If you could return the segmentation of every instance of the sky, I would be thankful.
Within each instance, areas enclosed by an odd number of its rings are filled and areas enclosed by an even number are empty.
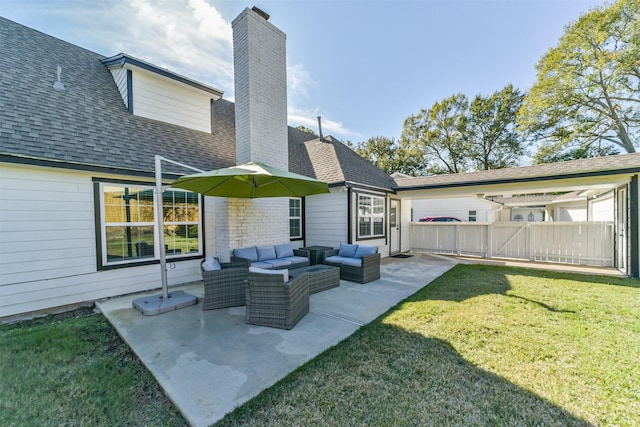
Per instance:
[[[524,91],[536,81],[535,65],[546,51],[556,45],[566,26],[590,10],[608,3],[603,0],[340,0],[255,0],[251,3],[227,0],[0,0],[0,15],[45,33],[106,56],[125,53],[225,91],[223,98],[234,101],[231,21],[246,7],[256,6],[271,15],[270,22],[287,34],[288,119],[290,126],[303,125],[317,132],[318,116],[322,116],[322,133],[356,143],[378,136],[400,139],[404,119],[454,94],[462,93],[471,98],[479,94],[489,95],[510,84]]]

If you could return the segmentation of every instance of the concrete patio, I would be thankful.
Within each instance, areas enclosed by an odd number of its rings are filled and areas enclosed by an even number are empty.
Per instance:
[[[410,258],[384,258],[381,263],[381,279],[364,285],[342,280],[340,286],[310,296],[310,312],[290,331],[244,324],[245,307],[203,311],[201,302],[193,306],[155,316],[144,316],[132,307],[132,300],[142,295],[138,294],[100,301],[96,305],[152,373],[189,423],[194,426],[205,426],[213,424],[236,407],[246,402],[328,348],[348,337],[361,326],[370,322],[459,263],[477,263],[613,276],[625,276],[618,269],[493,260],[414,253]],[[176,287],[199,297],[203,297],[203,286],[200,281],[188,285]],[[159,291],[146,293],[156,295]]]
[[[202,303],[175,311],[147,317],[132,308],[132,300],[141,294],[99,301],[97,306],[155,377],[189,423],[194,426],[206,426],[216,422],[233,409],[249,400],[328,348],[347,338],[361,326],[375,319],[397,303],[411,295],[454,266],[457,261],[425,254],[416,254],[409,258],[384,258],[381,264],[381,279],[364,285],[345,281],[338,287],[310,296],[310,311],[291,331],[248,325],[244,323],[245,307],[239,307],[207,311],[202,311]],[[203,284],[199,282],[178,288],[200,297],[203,295]]]

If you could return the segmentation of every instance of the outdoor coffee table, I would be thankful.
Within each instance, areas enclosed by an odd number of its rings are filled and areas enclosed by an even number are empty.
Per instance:
[[[306,266],[304,267],[289,269],[289,277],[296,277],[304,273],[308,273],[309,289],[309,293],[311,294],[315,293],[339,286],[340,284],[340,271],[339,267],[336,267],[319,264],[319,265]]]

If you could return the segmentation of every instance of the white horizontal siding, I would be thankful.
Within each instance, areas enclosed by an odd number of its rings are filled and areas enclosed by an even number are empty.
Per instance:
[[[150,76],[138,71],[133,71],[133,114],[205,132],[211,132],[211,122],[210,97],[198,93],[194,90],[190,90]]]
[[[613,197],[603,199],[598,199],[594,200],[591,204],[592,216],[589,220],[596,221],[614,221],[614,201]]]
[[[486,200],[472,197],[464,197],[462,198],[428,199],[418,200],[412,200],[411,204],[413,211],[413,221],[418,221],[421,217],[440,216],[451,216],[464,221],[469,221],[469,211],[476,210],[476,222],[485,222],[494,220],[494,208],[498,206]]]
[[[159,288],[161,284],[159,264],[102,271],[97,271],[96,238],[92,176],[88,173],[0,163],[0,317],[3,317],[125,294]],[[185,283],[201,279],[198,260],[170,262],[168,276],[170,285]]]
[[[305,238],[307,247],[315,245],[337,247],[340,242],[345,242],[348,236],[347,199],[347,191],[333,190],[330,194],[316,195],[305,200]]]
[[[123,68],[119,68],[115,69],[111,69],[111,73],[120,93],[126,107],[128,107],[128,95],[127,74],[127,70]]]

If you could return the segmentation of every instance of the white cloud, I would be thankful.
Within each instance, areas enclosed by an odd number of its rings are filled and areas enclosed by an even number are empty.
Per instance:
[[[318,109],[300,109],[290,104],[288,108],[288,121],[289,125],[295,127],[299,125],[302,125],[318,133],[318,124],[317,117],[322,116],[321,120],[322,124],[323,135],[332,135],[342,140],[348,140],[362,137],[362,135],[347,128],[340,122],[332,120],[320,114]]]
[[[297,65],[288,66],[287,71],[288,89],[289,97],[299,96],[308,97],[308,88],[317,86],[310,73],[306,70],[302,64],[295,64]]]

